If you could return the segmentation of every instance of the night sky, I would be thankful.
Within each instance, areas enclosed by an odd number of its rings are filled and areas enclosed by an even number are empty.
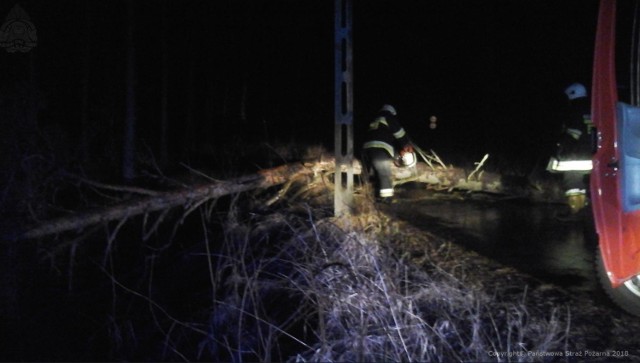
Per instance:
[[[397,105],[406,127],[422,147],[435,146],[435,150],[460,151],[478,160],[486,152],[536,159],[534,154],[545,151],[557,131],[559,114],[567,104],[563,91],[568,84],[576,82],[590,83],[597,5],[596,1],[486,1],[480,2],[458,1],[407,1],[400,4],[388,1],[356,12],[356,91],[359,98],[358,109],[364,115],[376,104],[387,98]],[[427,118],[432,114],[438,116],[440,127],[435,134],[427,132]]]
[[[355,126],[357,143],[370,117],[385,102],[397,107],[401,121],[417,145],[443,153],[456,152],[478,160],[487,152],[533,160],[546,151],[558,127],[557,113],[567,104],[562,91],[571,82],[590,84],[597,0],[533,1],[354,1]],[[172,154],[179,158],[188,145],[254,142],[296,142],[333,146],[333,0],[287,1],[190,1],[135,1],[135,46],[137,70],[137,138],[151,150],[159,149],[158,122],[160,116],[161,50],[164,43],[168,56],[170,146]],[[64,135],[69,145],[75,144],[79,135],[84,80],[88,82],[89,115],[95,161],[108,144],[119,137],[124,115],[126,2],[29,0],[20,2],[38,30],[38,45],[31,53],[17,54],[0,53],[0,79],[7,94],[13,81],[35,74],[43,106],[38,115],[38,128]],[[440,126],[434,133],[428,130],[428,117],[436,114]],[[0,16],[5,16],[16,1],[1,1]]]
[[[186,178],[187,168],[201,170],[217,179],[230,179],[232,173],[248,173],[300,159],[302,152],[288,158],[278,149],[321,145],[333,150],[334,78],[333,0],[24,0],[19,2],[37,29],[37,46],[26,53],[9,53],[0,48],[0,186],[0,236],[9,230],[11,236],[26,224],[116,201],[109,194],[84,192],[72,175],[119,186],[132,184],[158,191]],[[562,90],[573,81],[590,86],[598,0],[388,0],[354,0],[354,79],[356,158],[360,155],[363,134],[376,111],[386,102],[394,105],[410,138],[423,149],[433,149],[448,163],[466,167],[490,153],[486,170],[528,175],[535,165],[542,171],[560,128],[560,115],[568,103]],[[13,316],[13,325],[32,340],[11,332],[10,345],[14,340],[29,357],[52,349],[63,357],[75,356],[73,349],[94,349],[76,345],[85,338],[100,346],[128,329],[111,329],[116,312],[97,312],[112,302],[110,275],[105,289],[94,285],[91,273],[72,275],[80,304],[66,304],[67,288],[71,294],[71,274],[84,268],[108,278],[91,256],[98,256],[105,268],[112,241],[123,223],[73,236],[68,285],[57,291],[21,282],[33,279],[66,278],[66,272],[53,271],[59,261],[36,258],[36,244],[16,243],[15,247],[0,250],[0,282],[12,285],[5,295],[22,299],[4,302],[29,317]],[[184,224],[185,243],[175,241],[158,250],[153,243],[165,245],[164,232],[143,243],[119,243],[118,262],[148,276],[148,268],[166,248],[180,250],[179,257],[167,262],[167,275],[186,265],[167,285],[159,288],[170,296],[199,283],[210,286],[208,273],[200,283],[191,272],[199,266],[182,257],[192,253],[189,240],[199,244],[201,221],[193,228]],[[127,178],[124,172],[127,72],[127,53],[135,52],[135,123],[137,179]],[[75,246],[105,231],[110,235],[107,251],[103,243],[86,243],[86,252]],[[4,23],[16,0],[0,0],[0,21]],[[124,241],[140,232],[140,224],[127,224],[120,233]],[[136,313],[122,296],[118,291],[118,301],[127,315]],[[46,306],[62,293],[63,312]],[[434,114],[439,120],[438,129],[430,131],[427,120]],[[127,47],[127,26],[133,26],[134,47]],[[93,329],[90,337],[73,325],[83,322]],[[35,277],[29,269],[36,263],[48,272]],[[191,310],[191,301],[178,301],[175,309]],[[157,219],[169,229],[179,225],[167,222],[164,211]],[[216,202],[210,208],[226,208],[227,201]],[[127,4],[133,4],[134,17],[127,17]],[[85,294],[101,302],[84,304]],[[169,127],[163,134],[161,121],[167,118]],[[211,296],[193,288],[199,299]],[[238,163],[235,154],[244,154],[248,159]],[[147,310],[151,305],[131,294]],[[168,151],[168,160],[161,161],[162,150]],[[94,288],[103,290],[106,295],[93,295]],[[161,347],[136,347],[142,351]],[[112,344],[127,347],[120,339]],[[168,103],[162,109],[163,93]],[[55,241],[67,241],[62,234]],[[80,319],[67,319],[80,313]]]

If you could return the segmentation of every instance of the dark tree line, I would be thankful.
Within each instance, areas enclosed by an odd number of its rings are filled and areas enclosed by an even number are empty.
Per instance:
[[[92,192],[77,180],[97,180],[106,184],[132,184],[157,188],[176,186],[160,183],[163,177],[188,172],[179,165],[184,164],[224,174],[229,166],[242,173],[244,159],[254,172],[276,143],[305,137],[312,142],[322,142],[320,121],[327,122],[327,130],[332,130],[330,95],[332,77],[325,79],[317,64],[331,69],[331,9],[306,10],[292,2],[186,0],[65,1],[33,0],[20,3],[37,29],[37,46],[27,52],[9,53],[0,48],[0,243],[0,316],[6,317],[0,329],[0,351],[28,352],[29,337],[49,336],[24,323],[37,309],[42,291],[33,283],[61,277],[42,264],[38,241],[12,241],[15,232],[43,221],[114,203],[113,199]],[[0,3],[0,21],[9,12],[14,2]],[[39,347],[55,346],[55,342],[41,341]],[[73,251],[68,264],[73,265]]]
[[[145,169],[165,168],[180,162],[206,162],[213,166],[235,147],[245,153],[258,144],[307,137],[323,143],[317,134],[331,131],[331,78],[320,74],[331,69],[331,8],[318,2],[310,10],[290,2],[244,1],[85,1],[55,2],[34,0],[23,5],[39,32],[38,45],[29,52],[17,54],[0,53],[0,70],[2,113],[2,180],[6,183],[5,194],[22,196],[32,192],[17,190],[43,182],[43,174],[58,169],[110,180],[131,180],[144,174]],[[13,4],[7,4],[0,8],[0,16],[7,13]],[[3,197],[3,207],[9,197]]]

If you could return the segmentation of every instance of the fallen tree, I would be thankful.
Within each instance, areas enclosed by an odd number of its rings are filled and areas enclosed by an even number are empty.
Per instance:
[[[188,213],[196,209],[208,200],[257,189],[265,189],[276,186],[284,185],[279,192],[266,204],[271,204],[286,198],[293,184],[298,184],[296,197],[303,195],[305,191],[319,187],[329,190],[333,188],[332,182],[335,171],[335,161],[333,157],[324,155],[315,160],[302,163],[292,163],[269,169],[265,169],[251,175],[223,181],[213,181],[207,184],[187,187],[178,190],[159,192],[155,191],[147,193],[142,197],[134,200],[126,200],[118,204],[91,211],[81,212],[40,223],[15,234],[9,239],[18,240],[30,239],[72,231],[80,231],[87,227],[116,220],[125,221],[132,217],[158,211],[167,211],[180,206],[184,208]],[[422,155],[424,161],[409,168],[393,167],[394,185],[412,182],[422,183],[440,190],[460,190],[506,194],[521,194],[527,192],[504,184],[499,174],[482,171],[481,169],[486,158],[479,162],[474,170],[466,170],[462,168],[445,165],[434,153],[430,155]],[[353,167],[355,175],[362,174],[363,170],[360,160],[354,160]]]
[[[471,191],[477,191],[493,193],[501,193],[514,192],[502,184],[502,179],[499,174],[482,171],[481,169],[483,162],[477,163],[477,167],[471,171],[458,167],[444,165],[441,161],[437,163],[418,163],[413,167],[406,168],[393,166],[392,171],[394,179],[394,185],[398,185],[410,182],[417,182],[431,185],[443,190],[450,190],[457,189]]]
[[[17,234],[13,239],[31,239],[73,230],[81,230],[86,227],[96,224],[125,219],[138,215],[183,206],[188,210],[193,210],[208,200],[255,189],[267,188],[285,183],[292,175],[302,172],[305,168],[300,164],[287,164],[275,168],[264,170],[249,176],[171,191],[154,193],[153,195],[138,199],[126,201],[116,205],[92,211],[79,213],[44,222]]]

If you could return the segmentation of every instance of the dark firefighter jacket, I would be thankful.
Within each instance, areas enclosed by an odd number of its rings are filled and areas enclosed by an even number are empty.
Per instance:
[[[396,148],[401,148],[410,143],[405,131],[399,123],[396,116],[387,111],[380,111],[369,125],[366,139],[367,141],[363,144],[364,149],[379,148],[386,150],[391,157],[394,157]]]
[[[592,137],[591,133],[593,126],[590,115],[590,106],[588,97],[584,97],[572,101],[570,108],[565,118],[565,122],[562,135],[559,144],[558,154],[557,156],[559,160],[587,160],[592,158]]]

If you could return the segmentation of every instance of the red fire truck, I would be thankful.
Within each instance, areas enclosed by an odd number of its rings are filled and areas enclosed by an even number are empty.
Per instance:
[[[640,11],[638,1],[601,0],[599,9],[594,56],[592,94],[592,118],[596,128],[594,144],[595,148],[590,189],[593,214],[599,245],[597,256],[597,272],[604,288],[613,301],[629,313],[640,316],[640,46]]]

